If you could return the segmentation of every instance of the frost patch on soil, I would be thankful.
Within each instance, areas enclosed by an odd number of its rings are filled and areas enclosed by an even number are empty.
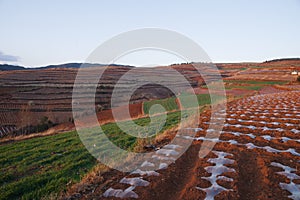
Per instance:
[[[144,171],[140,169],[136,169],[135,171],[131,172],[131,174],[139,174],[141,176],[147,175],[148,176],[159,176],[159,173],[154,171]]]
[[[300,133],[300,130],[292,129],[291,131],[297,134]]]
[[[141,176],[159,176],[159,173],[153,170],[148,170],[150,169],[154,169],[157,163],[159,169],[165,169],[168,167],[168,163],[160,162],[162,160],[170,160],[175,161],[176,159],[171,156],[176,156],[180,153],[175,150],[182,148],[183,147],[179,145],[170,144],[166,145],[162,148],[156,151],[155,153],[150,160],[151,161],[145,161],[141,164],[140,169],[136,169],[135,171],[131,172],[131,175],[137,176],[139,177],[125,177],[121,179],[119,183],[123,184],[127,184],[132,185],[125,190],[119,189],[108,188],[103,195],[103,197],[129,198],[138,198],[138,195],[133,191],[136,187],[140,186],[145,187],[149,185],[151,183],[141,178],[143,177]],[[159,165],[158,165],[157,161],[159,161]]]
[[[141,177],[129,178],[124,177],[124,178],[120,180],[120,183],[127,184],[134,186],[144,186],[144,187],[149,185],[149,182],[142,179]]]
[[[156,164],[146,161],[144,161],[141,166],[142,167],[154,167],[155,165]]]
[[[195,132],[202,131],[204,130],[201,128],[185,128],[188,130],[194,130]]]
[[[224,157],[228,156],[232,156],[234,155],[225,152],[213,151],[212,152],[219,157],[215,158],[212,158],[208,159],[208,163],[209,162],[216,165],[212,166],[210,166],[203,168],[209,173],[211,173],[211,176],[207,177],[203,177],[201,178],[210,181],[211,185],[210,187],[206,188],[196,187],[196,189],[206,192],[206,200],[210,200],[214,199],[214,197],[223,191],[232,191],[232,189],[228,189],[221,186],[217,183],[218,180],[229,181],[229,182],[233,181],[233,179],[225,176],[222,176],[223,173],[230,172],[234,172],[236,171],[232,168],[223,165],[228,164],[233,164],[234,160],[227,158]]]
[[[290,183],[284,183],[280,182],[279,184],[282,189],[289,191],[292,195],[289,195],[288,197],[295,200],[299,200],[300,194],[300,184],[296,184],[292,181],[295,179],[300,179],[300,176],[292,172],[296,172],[296,169],[292,168],[288,166],[286,166],[280,163],[274,162],[272,162],[271,165],[277,167],[281,168],[285,171],[279,172],[276,173],[284,176],[290,180]]]
[[[262,135],[261,137],[266,140],[270,141],[272,138],[272,136],[268,135]]]
[[[138,198],[138,196],[133,190],[136,188],[133,186],[131,186],[129,187],[123,191],[122,189],[117,189],[109,188],[108,191],[107,189],[103,195],[103,197],[109,197],[126,198]]]
[[[165,163],[160,163],[159,168],[160,169],[165,169],[169,166]]]
[[[159,160],[170,160],[175,161],[176,159],[172,157],[164,156],[154,155],[151,157]]]
[[[219,138],[213,138],[201,137],[197,137],[193,139],[197,141],[201,140],[205,141],[218,142],[220,141]]]
[[[263,149],[267,151],[267,152],[276,153],[291,153],[291,154],[296,156],[300,156],[300,153],[296,152],[297,151],[293,148],[290,148],[286,150],[279,150],[269,146],[265,146],[263,147],[257,146],[252,143],[248,143],[244,145],[249,149],[253,149],[255,148],[259,149]]]
[[[177,151],[170,149],[161,149],[155,152],[158,154],[163,155],[168,157],[169,156],[175,156],[179,154]]]
[[[173,144],[170,144],[166,145],[162,148],[169,149],[173,149],[174,150],[178,148],[182,148],[182,146]]]

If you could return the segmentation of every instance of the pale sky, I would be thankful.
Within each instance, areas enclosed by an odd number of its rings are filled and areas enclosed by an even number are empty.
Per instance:
[[[0,63],[9,63],[33,67],[70,62],[83,62],[95,48],[108,39],[123,32],[139,28],[152,27],[173,30],[190,38],[199,44],[207,53],[213,62],[237,62],[244,61],[259,62],[276,58],[291,57],[300,57],[300,0],[225,0],[189,1],[159,0],[155,1],[137,0],[120,1],[112,0],[107,1],[95,0],[80,1],[70,0],[46,0],[42,1],[34,0],[0,0]],[[118,61],[122,64],[139,65],[178,63],[182,60],[174,56],[159,52],[147,52],[130,55]]]

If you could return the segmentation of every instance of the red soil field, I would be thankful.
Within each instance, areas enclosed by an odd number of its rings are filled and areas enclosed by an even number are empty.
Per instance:
[[[219,116],[227,115],[224,127],[219,138],[205,138],[206,133],[215,131],[208,128],[210,122],[210,110],[206,111],[200,115],[201,125],[196,130],[196,137],[184,137],[177,135],[176,137],[187,140],[193,140],[192,145],[181,157],[172,164],[159,170],[150,171],[152,164],[163,166],[164,161],[156,158],[149,159],[145,165],[140,167],[138,173],[122,173],[112,170],[108,172],[109,176],[103,175],[102,179],[82,186],[81,190],[70,196],[71,198],[90,199],[94,198],[107,199],[136,199],[235,199],[298,199],[300,192],[300,165],[299,161],[300,155],[300,91],[286,91],[288,92],[253,96],[231,102],[227,106],[226,112],[219,112]],[[198,153],[203,141],[217,142],[212,150],[205,158],[199,158]],[[163,147],[156,153],[167,159],[172,159],[172,153],[176,153],[180,145],[172,147]]]
[[[239,96],[241,96],[250,95],[254,93],[254,91],[243,89],[229,89],[225,91],[226,93],[226,95]],[[195,94],[209,94],[209,90],[207,89],[199,88],[195,88],[194,90]],[[217,91],[215,91],[213,92],[218,94],[218,93]],[[223,94],[222,92],[221,92],[220,91],[219,94]]]
[[[129,104],[129,110],[131,118],[136,118],[140,117],[144,115],[143,110],[143,104],[141,103],[137,104]],[[112,122],[114,121],[113,113],[112,113],[113,111],[109,109],[110,110],[106,110],[102,111],[97,114],[99,122],[101,123]],[[124,106],[121,106],[112,110],[117,113],[121,120],[128,120],[128,118],[126,116],[125,111],[126,111]]]

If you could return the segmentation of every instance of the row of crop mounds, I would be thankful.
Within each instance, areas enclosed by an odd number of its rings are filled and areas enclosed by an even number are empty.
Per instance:
[[[300,192],[300,176],[297,170],[300,166],[298,161],[300,157],[300,109],[299,92],[287,92],[283,93],[254,96],[231,103],[227,111],[225,124],[220,136],[220,138],[208,137],[203,137],[214,130],[208,128],[211,124],[209,119],[210,115],[205,115],[201,118],[203,122],[200,130],[195,138],[186,138],[193,139],[201,144],[204,141],[212,141],[217,143],[214,149],[219,154],[225,155],[225,158],[234,160],[221,162],[231,165],[220,166],[213,171],[229,171],[228,166],[235,166],[232,171],[236,174],[227,173],[227,178],[222,173],[222,180],[214,187],[218,190],[210,191],[206,179],[215,184],[212,180],[218,180],[218,177],[207,178],[205,173],[195,186],[199,191],[199,196],[210,197],[214,195],[221,198],[239,193],[241,199],[247,197],[266,199],[264,198],[285,198],[298,199]],[[212,171],[207,167],[204,169]],[[251,179],[250,183],[247,178]]]
[[[233,76],[228,79],[235,80],[257,80],[268,81],[272,81],[276,80],[277,81],[295,81],[296,77],[294,75],[290,75],[293,70],[299,70],[300,68],[300,67],[293,68],[277,67],[279,68],[272,67],[268,68],[254,67],[249,68],[249,69],[239,72]]]
[[[300,166],[299,160],[300,156],[300,102],[299,100],[300,92],[295,91],[276,94],[260,95],[250,97],[229,103],[227,110],[222,110],[215,115],[220,118],[225,116],[225,124],[219,138],[212,134],[215,130],[209,127],[215,125],[210,122],[210,112],[208,111],[201,115],[201,124],[199,128],[193,128],[197,133],[195,137],[177,135],[177,137],[188,140],[193,140],[194,144],[203,145],[204,141],[216,143],[212,152],[208,154],[206,158],[200,158],[197,167],[197,171],[193,173],[194,177],[190,177],[191,182],[188,183],[188,188],[184,188],[183,199],[187,199],[191,197],[198,199],[243,199],[247,198],[256,199],[298,199],[300,191],[300,175],[298,170]],[[103,197],[109,197],[114,196],[120,198],[133,197],[131,198],[150,199],[141,195],[144,190],[152,190],[152,182],[154,184],[156,179],[162,180],[164,178],[154,171],[147,173],[140,169],[138,178],[134,176],[124,177],[118,184],[117,182],[109,189],[104,192]],[[146,161],[144,165],[152,165],[152,161]],[[159,187],[173,187],[166,185],[160,185]],[[176,154],[176,148],[181,148],[176,146],[173,153]],[[171,159],[169,154],[165,159]],[[166,150],[170,147],[166,145]],[[158,176],[151,178],[154,175]]]

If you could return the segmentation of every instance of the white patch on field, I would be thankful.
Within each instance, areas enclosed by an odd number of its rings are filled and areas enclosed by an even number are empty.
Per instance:
[[[265,135],[261,136],[263,139],[270,141],[273,137],[269,135]]]
[[[299,200],[300,194],[300,184],[296,184],[292,181],[295,179],[300,179],[300,176],[295,173],[297,170],[288,166],[276,162],[272,162],[271,165],[277,167],[281,168],[285,171],[280,172],[276,172],[276,173],[284,176],[290,180],[290,183],[284,183],[280,182],[279,184],[281,188],[290,192],[292,194],[288,196],[288,197],[295,200]]]
[[[225,152],[213,151],[212,152],[219,157],[215,158],[212,158],[208,159],[208,163],[209,162],[216,165],[212,166],[205,167],[205,170],[209,173],[211,173],[211,176],[207,177],[203,177],[201,178],[210,181],[211,185],[210,187],[206,188],[204,188],[196,187],[196,189],[206,192],[206,200],[210,200],[214,199],[214,197],[223,191],[232,191],[232,189],[228,189],[221,186],[217,183],[218,180],[229,181],[229,182],[234,180],[233,179],[225,176],[220,175],[227,172],[235,172],[234,168],[230,168],[223,165],[228,164],[233,164],[234,160],[227,158],[224,157],[228,156],[232,156],[234,155]]]
[[[138,198],[138,196],[133,190],[136,188],[133,186],[131,186],[129,187],[123,191],[122,189],[117,189],[109,188],[108,191],[107,189],[103,195],[103,197],[109,197],[126,198]]]
[[[174,149],[182,148],[182,146],[173,144],[168,144],[163,147],[163,148],[167,149],[171,149],[176,150]]]
[[[161,169],[165,169],[169,166],[165,163],[160,163],[159,167],[159,171]]]
[[[124,177],[124,178],[120,180],[120,183],[126,184],[130,184],[129,185],[137,187],[138,186],[144,186],[144,187],[149,185],[150,184],[149,182],[144,180],[140,177],[128,178]]]
[[[155,165],[156,164],[146,161],[144,161],[141,166],[142,167],[154,167]]]
[[[148,176],[159,176],[159,173],[154,171],[144,171],[140,169],[136,169],[135,171],[131,172],[131,174],[139,174],[141,176],[147,175]]]
[[[158,149],[160,150],[156,151],[156,155],[157,154],[163,155],[168,157],[171,156],[175,156],[180,154],[176,151],[171,149]]]
[[[152,155],[152,159],[153,158],[160,160],[166,160],[164,161],[169,160],[175,161],[176,159],[172,157],[164,156],[156,155]]]

